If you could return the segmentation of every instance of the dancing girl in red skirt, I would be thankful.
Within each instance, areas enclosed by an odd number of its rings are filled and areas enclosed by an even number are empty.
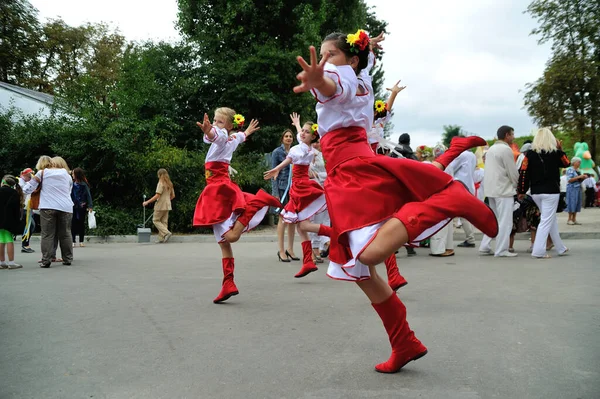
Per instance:
[[[218,108],[215,112],[213,124],[211,124],[206,113],[202,123],[198,122],[204,133],[204,142],[211,145],[207,154],[205,162],[206,186],[198,199],[194,215],[193,223],[194,227],[212,227],[216,239],[222,251],[222,265],[224,277],[221,292],[212,302],[220,303],[239,293],[234,281],[234,260],[231,243],[238,241],[242,233],[250,230],[255,227],[261,222],[270,206],[281,207],[281,203],[274,197],[261,190],[255,195],[242,192],[238,185],[231,181],[229,175],[229,167],[233,153],[237,147],[259,128],[257,120],[252,120],[245,132],[236,132],[234,128],[239,129],[244,123],[244,118],[233,110],[229,108]]]
[[[311,217],[326,210],[326,202],[323,188],[315,181],[309,179],[309,168],[314,158],[315,153],[311,145],[313,141],[319,140],[317,132],[311,130],[313,122],[307,122],[297,135],[299,144],[292,147],[284,161],[274,168],[264,173],[264,179],[276,178],[280,170],[293,163],[292,176],[292,184],[290,192],[290,199],[280,214],[286,223],[297,223],[297,231],[302,240],[303,262],[301,269],[294,277],[299,278],[318,270],[312,256],[312,244],[307,232],[313,232],[329,236],[331,227],[317,224],[310,222]]]
[[[377,274],[376,267],[406,243],[419,241],[433,234],[457,216],[466,218],[487,235],[496,236],[498,227],[493,212],[441,169],[464,150],[485,143],[480,137],[456,138],[448,151],[434,162],[435,166],[426,166],[413,160],[376,156],[369,145],[366,135],[374,120],[373,104],[374,100],[371,80],[359,74],[368,65],[370,40],[366,32],[360,30],[354,34],[332,33],[325,38],[320,49],[322,60],[318,62],[315,48],[310,46],[310,65],[301,56],[297,59],[302,69],[297,78],[302,82],[293,89],[298,93],[310,91],[317,101],[318,129],[328,174],[324,189],[333,229],[328,274],[331,278],[356,282],[369,299],[381,319],[388,334],[392,349],[391,358],[375,367],[378,372],[391,373],[399,371],[404,365],[425,355],[428,349],[415,337],[406,320],[406,308],[384,279]]]

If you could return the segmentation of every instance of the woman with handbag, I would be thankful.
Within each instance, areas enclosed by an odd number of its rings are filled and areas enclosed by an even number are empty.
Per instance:
[[[73,214],[71,228],[73,247],[76,247],[76,239],[79,235],[79,246],[84,248],[85,226],[86,213],[93,211],[93,204],[88,181],[82,168],[75,168],[73,171],[73,178],[74,182],[71,194],[71,198],[74,204],[73,209]]]
[[[41,243],[42,257],[41,268],[49,268],[55,251],[54,244],[55,238],[58,238],[63,259],[63,264],[68,266],[72,264],[73,254],[71,231],[71,224],[73,208],[73,203],[71,196],[73,182],[68,170],[65,160],[60,157],[50,158],[46,156],[41,156],[36,166],[38,171],[26,185],[22,191],[26,194],[33,193],[38,186],[42,186],[39,192],[39,204],[41,227]],[[32,195],[31,202],[36,196]]]
[[[540,220],[532,250],[532,258],[551,258],[546,252],[547,238],[550,236],[559,256],[565,254],[568,250],[560,238],[556,213],[559,202],[560,192],[560,168],[569,166],[570,162],[562,150],[562,143],[556,139],[550,130],[546,128],[540,128],[536,133],[530,150],[526,152],[521,166],[518,187],[519,200],[524,198],[528,190],[531,189],[531,195],[541,213]]]

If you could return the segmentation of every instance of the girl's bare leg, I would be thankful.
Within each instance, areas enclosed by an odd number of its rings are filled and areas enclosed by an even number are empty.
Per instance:
[[[369,280],[360,281],[356,283],[369,299],[371,303],[377,304],[383,302],[391,296],[394,292],[387,283],[388,282],[383,279],[377,274],[376,267],[372,266],[369,266],[369,270],[371,277]]]
[[[5,250],[6,244],[2,243],[1,245],[0,243],[0,262],[5,262]]]
[[[232,248],[230,242],[226,241],[219,243],[219,244],[222,254],[222,258],[233,258],[233,253]]]
[[[392,218],[385,223],[379,230],[377,235],[365,249],[358,258],[364,265],[376,265],[384,262],[388,257],[405,244],[407,243],[409,238],[407,230],[402,222],[398,219]]]
[[[279,215],[278,218],[277,230],[278,244],[278,252],[281,259],[286,259],[285,251],[284,246],[284,242],[286,225],[283,221],[283,219],[281,215]]]
[[[297,257],[296,256],[294,252],[294,245],[295,225],[293,224],[287,224],[287,235],[288,233],[287,242],[287,250],[290,254],[293,257]]]
[[[10,261],[14,261],[14,243],[8,243],[7,246],[7,250],[8,260]]]

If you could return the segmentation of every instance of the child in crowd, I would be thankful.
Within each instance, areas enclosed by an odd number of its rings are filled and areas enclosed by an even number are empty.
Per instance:
[[[0,269],[17,269],[23,266],[14,262],[14,235],[21,233],[21,212],[24,202],[24,197],[23,192],[16,178],[11,175],[6,175],[1,179],[0,190]],[[6,254],[8,258],[8,262],[6,262]]]

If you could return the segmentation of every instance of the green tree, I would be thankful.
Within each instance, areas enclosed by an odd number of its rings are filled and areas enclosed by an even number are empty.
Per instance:
[[[600,119],[600,3],[596,0],[534,0],[526,10],[539,22],[539,27],[533,30],[532,34],[538,35],[540,44],[550,42],[552,46],[552,55],[541,78],[526,86],[525,103],[529,113],[537,123],[553,126],[573,133],[580,140],[590,140],[590,151],[593,157],[597,156],[598,126]]]
[[[444,131],[442,137],[442,143],[448,148],[453,137],[462,136],[466,135],[461,126],[457,125],[444,125],[443,127]]]
[[[31,76],[31,71],[36,68],[40,36],[40,25],[37,16],[38,11],[26,0],[1,0],[0,5],[0,81],[28,87]]]
[[[304,120],[315,118],[314,101],[309,94],[295,95],[292,91],[299,69],[294,57],[298,55],[307,56],[309,45],[318,45],[326,34],[337,31],[348,32],[367,26],[368,9],[363,0],[342,1],[302,0],[259,2],[248,0],[233,2],[222,0],[178,0],[179,14],[178,25],[181,32],[198,46],[205,84],[198,88],[197,96],[202,99],[207,108],[198,111],[212,110],[218,106],[230,106],[250,118],[259,117],[262,128],[261,133],[252,137],[243,151],[269,152],[274,148],[282,128],[290,126],[289,114],[294,111],[300,113]],[[375,29],[385,29],[385,23],[377,22],[375,16],[370,14],[370,25]],[[379,86],[382,80],[382,70],[377,69],[376,81]]]

